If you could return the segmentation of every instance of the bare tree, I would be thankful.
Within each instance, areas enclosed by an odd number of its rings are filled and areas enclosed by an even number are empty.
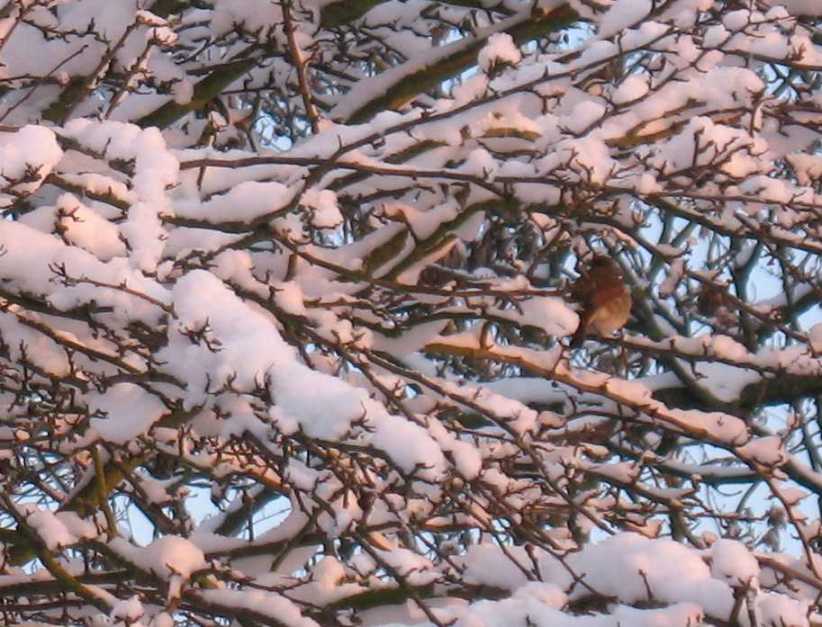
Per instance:
[[[717,626],[822,626],[822,309],[822,5],[816,0],[83,0],[6,0],[0,9],[0,538],[0,623],[11,625],[201,625]]]

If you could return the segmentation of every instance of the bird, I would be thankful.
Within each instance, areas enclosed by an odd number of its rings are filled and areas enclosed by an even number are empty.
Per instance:
[[[734,327],[738,322],[736,307],[732,298],[725,290],[725,286],[707,281],[702,284],[701,290],[698,293],[696,301],[698,313],[707,318],[714,320],[716,324],[727,329]]]
[[[625,283],[621,268],[612,258],[604,255],[595,255],[584,273],[570,288],[571,297],[582,304],[579,325],[570,343],[570,347],[575,348],[581,346],[591,329],[603,336],[608,336],[622,328],[629,321],[632,304],[631,293]]]

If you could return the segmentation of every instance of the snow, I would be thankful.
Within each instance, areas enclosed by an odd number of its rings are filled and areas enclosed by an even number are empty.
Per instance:
[[[773,0],[766,0],[766,4],[777,4],[785,8],[793,15],[799,15],[818,16],[822,15],[822,8],[813,0],[780,0],[778,3]]]
[[[778,436],[767,436],[753,439],[744,446],[739,448],[739,455],[745,458],[767,466],[777,466],[787,462],[787,457],[783,447],[782,439]]]
[[[297,426],[310,437],[334,440],[346,433],[355,419],[365,417],[372,433],[367,437],[374,445],[388,452],[399,465],[409,472],[419,465],[427,469],[422,473],[435,478],[443,473],[446,463],[440,449],[422,428],[387,412],[382,405],[368,398],[366,393],[340,379],[308,368],[297,361],[294,349],[282,340],[272,320],[242,302],[212,275],[203,271],[197,271],[179,279],[175,287],[175,304],[179,320],[176,333],[162,353],[168,371],[199,385],[192,385],[188,391],[188,404],[202,404],[207,381],[212,385],[221,385],[230,379],[235,387],[250,390],[268,374],[271,395],[277,402],[271,417],[289,433]],[[211,347],[220,346],[216,352],[205,343],[193,345],[184,334],[192,329],[206,329]]]
[[[309,188],[303,194],[300,199],[300,204],[311,209],[310,222],[314,227],[324,229],[330,229],[338,226],[343,222],[343,217],[340,211],[336,194],[330,190],[319,190],[315,188]]]
[[[187,539],[177,536],[169,535],[158,539],[143,547],[134,546],[122,538],[115,538],[108,543],[111,549],[130,560],[140,568],[155,575],[167,580],[174,578],[189,579],[194,572],[206,568],[207,564],[203,553],[197,546]]]
[[[29,506],[28,511],[25,516],[26,523],[32,527],[41,541],[45,544],[48,549],[53,550],[70,546],[76,543],[78,539],[69,529],[59,517],[50,511]]]
[[[523,599],[519,603],[509,600],[490,602],[486,601],[473,604],[454,625],[461,627],[502,627],[515,624],[553,625],[564,627],[614,627],[625,624],[640,627],[687,627],[701,620],[701,614],[696,606],[689,604],[680,604],[664,610],[642,610],[621,606],[614,608],[612,618],[600,615],[582,616],[569,616],[530,599]],[[441,612],[447,619],[452,613]]]
[[[573,133],[580,133],[588,129],[595,123],[602,118],[605,112],[605,106],[601,103],[594,101],[584,101],[577,104],[569,115],[563,118],[561,123]]]
[[[246,181],[233,186],[226,194],[217,195],[204,202],[197,199],[183,199],[173,206],[174,215],[212,223],[233,222],[249,223],[263,216],[273,213],[287,205],[291,199],[291,192],[283,185],[275,181],[268,182]]]
[[[647,80],[642,77],[634,75],[629,75],[622,81],[614,92],[613,97],[615,104],[622,105],[632,102],[641,98],[650,92],[650,86]]]
[[[609,627],[748,623],[783,627],[818,623],[819,560],[811,552],[821,527],[812,499],[822,488],[809,398],[822,371],[818,283],[822,162],[815,144],[822,99],[810,77],[822,64],[822,52],[812,22],[818,3],[796,0],[724,8],[708,0],[499,1],[439,3],[387,0],[331,32],[322,25],[331,10],[354,11],[345,1],[291,2],[287,25],[281,4],[260,0],[184,3],[160,17],[133,1],[69,0],[55,3],[12,2],[0,22],[0,207],[0,403],[0,488],[8,514],[2,541],[7,558],[0,586],[41,620],[168,627],[180,619],[310,625],[338,623],[485,626]],[[567,285],[592,252],[618,256],[635,299],[633,316],[621,337],[593,338],[579,351],[567,346],[579,322]],[[517,46],[570,8],[582,19],[569,29]],[[711,310],[703,300],[706,279],[735,296]],[[38,541],[39,562],[15,549],[25,525]],[[86,595],[64,590],[55,563],[82,581]],[[109,562],[126,573],[116,586],[100,569]]]
[[[275,304],[288,314],[299,316],[305,316],[307,311],[304,305],[304,296],[298,282],[292,281],[272,285],[275,292]]]
[[[92,208],[82,203],[73,194],[67,193],[59,197],[54,207],[42,207],[23,216],[20,222],[31,226],[42,232],[58,231],[65,240],[93,254],[99,259],[106,261],[114,257],[125,257],[126,249],[120,237],[119,228]]]
[[[32,361],[40,368],[54,376],[65,376],[69,371],[69,362],[67,356],[59,350],[55,341],[40,334],[26,325],[13,312],[0,312],[0,326],[4,340],[9,343],[10,348],[9,353],[12,358],[19,359],[23,354],[23,348]]]
[[[195,594],[208,603],[212,603],[219,606],[249,610],[278,623],[291,627],[319,627],[315,621],[302,617],[299,607],[284,596],[276,593],[259,590],[233,590],[224,588],[222,589],[200,590]]]
[[[730,361],[737,361],[746,359],[749,353],[745,347],[731,338],[723,335],[712,336],[711,347],[712,352],[719,358]]]
[[[124,619],[132,624],[141,618],[144,613],[144,609],[137,594],[127,599],[120,600],[113,606],[110,614],[112,618]]]
[[[809,335],[809,339],[812,350],[816,353],[822,353],[822,323],[816,323],[810,330]]]
[[[8,186],[17,193],[30,193],[37,189],[45,178],[62,158],[63,153],[58,144],[53,131],[42,126],[27,125],[12,133],[0,131],[0,179],[4,188]],[[0,205],[7,206],[14,200],[6,193],[0,195]],[[26,176],[31,171],[33,180],[29,181]]]
[[[479,148],[470,152],[465,161],[460,168],[460,171],[478,176],[489,181],[493,181],[497,170],[497,166],[496,162],[486,149]]]
[[[710,567],[695,553],[678,543],[662,539],[652,540],[633,533],[621,533],[563,558],[564,566],[557,558],[545,553],[539,558],[539,569],[543,582],[528,581],[531,561],[522,547],[507,547],[505,554],[497,545],[485,544],[471,546],[460,561],[466,569],[464,575],[468,582],[515,591],[509,600],[498,602],[483,601],[470,606],[454,609],[454,616],[472,625],[502,625],[525,608],[514,600],[525,601],[528,608],[552,619],[548,624],[575,625],[583,619],[546,611],[561,608],[570,600],[583,597],[593,590],[596,594],[610,596],[622,605],[609,620],[602,616],[594,624],[612,625],[614,620],[630,621],[626,624],[671,625],[687,625],[702,620],[703,613],[719,620],[728,620],[733,604],[732,587],[757,586],[759,567],[756,559],[746,546],[734,540],[718,540],[710,549]],[[798,617],[803,604],[783,597],[770,599],[768,594],[760,597],[757,603],[787,620]],[[670,604],[663,610],[657,610],[657,615],[625,606],[649,601]],[[584,586],[574,584],[573,574],[581,576]]]
[[[88,397],[90,413],[102,416],[91,419],[91,425],[103,440],[117,444],[124,444],[143,434],[168,411],[162,401],[139,386],[131,383],[116,383],[103,392],[92,392]]]
[[[487,42],[480,51],[477,58],[478,65],[486,72],[490,71],[496,64],[503,63],[514,65],[520,62],[522,55],[509,34],[505,33],[493,33],[488,38]]]
[[[335,120],[346,120],[366,102],[388,91],[393,86],[411,78],[425,68],[434,65],[440,60],[459,53],[478,42],[489,42],[491,37],[496,34],[503,35],[503,39],[497,39],[488,54],[501,54],[507,60],[511,61],[520,53],[512,43],[506,40],[504,31],[530,19],[530,9],[520,7],[519,11],[493,25],[478,29],[472,35],[442,46],[433,47],[416,54],[412,61],[390,68],[373,77],[361,81],[336,104],[328,117]],[[380,128],[384,119],[377,116],[373,122]]]
[[[648,17],[652,9],[652,4],[651,0],[615,0],[607,11],[599,20],[598,36],[602,38],[606,38],[618,33],[626,28],[639,25],[644,18]]]
[[[758,585],[759,567],[757,560],[744,545],[737,541],[726,539],[720,539],[710,547],[711,561],[711,573],[714,578],[726,582],[733,588],[744,587],[751,587],[755,589]]]
[[[784,595],[768,593],[758,595],[756,605],[758,612],[758,617],[764,627],[809,627],[808,612],[808,603],[790,598]]]
[[[127,220],[119,229],[129,243],[130,258],[134,266],[144,270],[155,268],[161,257],[166,234],[159,217],[169,204],[164,191],[177,183],[179,167],[176,157],[169,152],[162,134],[155,128],[141,129],[135,125],[113,122],[95,124],[85,119],[74,119],[64,127],[65,134],[94,150],[100,152],[113,159],[135,159],[133,187],[139,201],[130,207]]]
[[[460,476],[468,480],[473,480],[479,475],[482,464],[482,458],[480,452],[468,442],[460,441],[445,429],[443,425],[438,421],[431,420],[427,426],[428,431],[438,443],[444,452],[450,453],[453,458],[456,469]]]
[[[510,590],[515,590],[526,584],[528,580],[524,572],[528,563],[528,558],[524,550],[518,547],[508,547],[508,553],[513,559],[508,558],[502,554],[498,547],[488,544],[470,546],[464,556],[458,560],[464,564],[466,569],[463,574],[465,581],[470,584],[490,586]]]
[[[671,603],[684,602],[695,602],[702,606],[709,615],[726,618],[732,606],[732,595],[727,585],[711,577],[709,569],[700,558],[678,543],[668,540],[651,540],[635,534],[623,533],[614,536],[580,554],[575,554],[569,561],[569,565],[574,572],[586,573],[585,582],[599,593],[614,596],[624,603],[635,603],[649,600],[649,593],[654,599]],[[545,572],[560,577],[559,565],[551,565]],[[602,569],[601,564],[609,564],[609,568]],[[583,590],[579,589],[577,595],[583,594]]]
[[[57,238],[40,232],[20,222],[3,222],[0,231],[0,247],[4,252],[3,261],[0,265],[0,277],[24,292],[47,295],[49,302],[59,310],[68,310],[88,302],[93,299],[100,305],[110,305],[120,309],[126,319],[139,319],[144,315],[156,321],[156,308],[146,303],[129,299],[113,290],[107,293],[97,290],[90,290],[84,285],[63,285],[52,281],[54,267],[85,268],[85,276],[109,285],[124,284],[157,300],[167,302],[168,292],[157,283],[128,267],[124,260],[114,259],[107,263],[103,263],[79,248],[66,246]]]
[[[283,18],[280,7],[265,0],[249,0],[239,4],[230,0],[215,0],[214,9],[211,19],[211,27],[217,35],[223,34],[240,24],[249,33],[258,33],[262,37],[271,29],[274,24],[282,24]]]
[[[495,309],[490,310],[501,317],[518,321],[522,324],[526,324],[544,330],[546,334],[558,337],[570,335],[577,327],[579,318],[576,312],[563,300],[558,298],[534,296],[519,304],[517,309]]]

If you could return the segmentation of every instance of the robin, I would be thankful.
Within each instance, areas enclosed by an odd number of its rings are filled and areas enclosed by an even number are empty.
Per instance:
[[[609,257],[602,255],[595,255],[587,270],[571,287],[570,293],[572,298],[582,304],[579,325],[570,343],[570,347],[579,347],[584,341],[590,329],[603,336],[607,336],[622,328],[630,318],[632,302],[631,294],[625,283],[622,272],[618,264]]]
[[[723,286],[705,281],[702,286],[697,297],[697,311],[702,315],[710,319],[715,319],[717,323],[727,328],[735,326],[738,321],[733,300],[726,292]]]

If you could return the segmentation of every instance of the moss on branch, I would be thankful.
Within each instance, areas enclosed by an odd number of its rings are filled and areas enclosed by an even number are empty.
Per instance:
[[[383,93],[365,102],[349,116],[346,122],[353,123],[365,122],[378,113],[387,110],[398,109],[420,94],[430,90],[467,69],[476,63],[477,55],[488,39],[483,37],[451,55],[445,57],[411,74],[398,76],[397,81]],[[576,12],[566,4],[561,7],[546,14],[533,14],[527,19],[512,26],[504,31],[512,37],[518,45],[562,29],[578,19]]]

